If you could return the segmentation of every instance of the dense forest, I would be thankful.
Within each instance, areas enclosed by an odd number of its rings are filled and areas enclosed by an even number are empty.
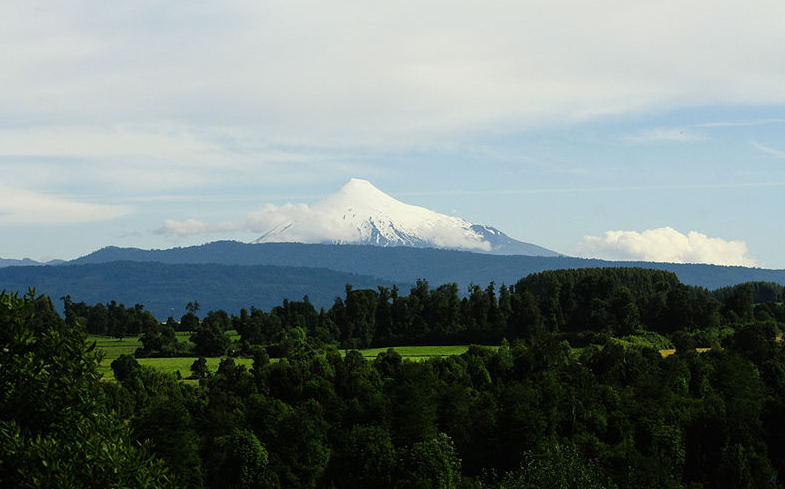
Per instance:
[[[528,276],[512,286],[472,286],[462,298],[453,284],[433,288],[421,280],[404,296],[395,287],[357,290],[349,286],[330,308],[317,310],[307,300],[287,301],[267,312],[252,307],[235,314],[212,310],[200,319],[198,303],[190,302],[182,318],[160,323],[140,306],[74,303],[64,296],[65,319],[57,315],[49,298],[2,294],[0,302],[0,476],[3,487],[52,487],[39,481],[78,481],[87,469],[72,466],[72,451],[85,451],[78,459],[101,469],[110,459],[127,461],[144,480],[131,486],[230,487],[408,488],[663,487],[682,488],[783,487],[785,449],[785,348],[779,339],[785,325],[782,285],[755,282],[714,291],[682,285],[671,272],[615,268],[548,271]],[[85,341],[85,332],[117,335],[143,334],[138,355],[250,356],[255,360],[248,370],[227,357],[212,375],[195,363],[196,386],[144,367],[128,355],[113,363],[117,382],[100,382],[95,373],[96,354]],[[476,343],[463,355],[419,361],[404,360],[392,349],[369,361],[352,348],[414,344],[459,344]],[[123,472],[104,475],[103,484],[56,484],[61,487],[103,487],[122,483]],[[189,329],[194,351],[185,351],[173,339],[175,329]],[[82,440],[67,428],[75,424],[103,434]],[[114,452],[103,457],[99,446],[112,436]],[[664,357],[658,350],[671,347],[677,352]]]
[[[347,284],[344,297],[337,297],[329,309],[321,308],[317,311],[306,296],[300,301],[285,301],[268,312],[252,307],[231,315],[224,310],[210,311],[200,320],[198,301],[190,301],[183,316],[161,323],[140,304],[130,307],[114,303],[89,305],[83,302],[74,303],[69,296],[63,297],[66,323],[71,326],[81,322],[90,333],[120,337],[142,334],[143,347],[136,356],[250,355],[261,347],[272,356],[286,356],[287,350],[299,341],[315,351],[331,345],[342,349],[409,345],[500,344],[503,338],[529,340],[536,335],[548,333],[577,347],[605,341],[606,337],[626,338],[658,349],[708,347],[719,346],[722,339],[734,331],[731,326],[756,321],[773,323],[785,321],[780,308],[771,305],[783,301],[783,286],[773,283],[747,283],[714,291],[683,285],[672,272],[632,268],[606,268],[546,271],[530,275],[511,287],[491,283],[484,288],[472,284],[462,297],[456,284],[445,284],[434,288],[420,279],[407,295],[402,295],[396,286],[357,290]],[[194,350],[188,350],[174,338],[177,331],[191,331]],[[227,330],[235,330],[241,338],[233,343]]]

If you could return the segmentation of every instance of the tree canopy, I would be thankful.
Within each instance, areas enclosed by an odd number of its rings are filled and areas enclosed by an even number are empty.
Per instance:
[[[4,487],[104,488],[109,487],[175,487],[162,460],[153,456],[149,443],[141,444],[133,440],[130,430],[104,403],[97,369],[99,354],[86,341],[86,332],[79,326],[70,326],[48,314],[51,304],[48,299],[37,297],[31,292],[22,298],[0,291],[0,476]]]
[[[683,285],[667,273],[643,270],[556,271],[525,278],[514,285],[472,285],[463,293],[452,283],[434,287],[421,279],[406,295],[396,288],[357,289],[348,285],[330,308],[317,310],[308,300],[286,301],[266,312],[252,306],[232,316],[222,311],[209,311],[192,334],[200,355],[230,353],[254,358],[252,369],[224,357],[213,374],[203,356],[193,363],[190,384],[138,364],[132,357],[122,357],[113,364],[119,382],[98,382],[97,354],[86,342],[80,305],[72,303],[63,321],[46,298],[0,295],[0,337],[4,345],[0,355],[0,465],[3,485],[77,487],[87,471],[70,462],[97,467],[93,487],[120,484],[115,478],[132,476],[104,473],[110,458],[136,471],[130,486],[181,484],[188,487],[406,488],[411,487],[506,489],[537,487],[683,488],[782,487],[785,464],[785,361],[785,305],[780,301],[759,302],[767,288],[745,283],[720,293]],[[472,344],[463,355],[411,360],[390,349],[368,359],[355,347],[425,344]],[[174,336],[174,319],[143,331],[143,350],[163,352]],[[104,443],[113,443],[109,456],[94,451]],[[658,351],[676,346],[669,356]],[[711,347],[700,354],[695,346]]]

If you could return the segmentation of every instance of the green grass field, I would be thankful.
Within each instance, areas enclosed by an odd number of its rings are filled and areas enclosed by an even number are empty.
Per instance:
[[[96,342],[97,348],[105,354],[99,368],[106,380],[114,380],[114,375],[110,366],[111,362],[123,354],[133,355],[135,351],[141,344],[138,337],[126,338],[119,340],[115,338],[91,335],[88,339]],[[425,346],[400,346],[392,348],[404,358],[416,361],[426,360],[433,357],[439,357],[461,355],[469,349],[469,345],[429,345]],[[183,377],[190,376],[190,366],[198,357],[176,357],[174,358],[142,358],[137,361],[142,365],[147,365],[168,373],[180,372]],[[365,359],[373,359],[380,353],[387,351],[388,347],[358,350]],[[222,358],[212,357],[207,359],[209,369],[215,372]],[[246,365],[249,369],[252,365],[252,359],[244,358],[236,358],[235,363],[239,365]],[[188,341],[189,333],[178,333],[178,341]],[[665,357],[675,353],[675,349],[660,350],[661,355]],[[709,348],[698,348],[697,351],[703,352]],[[343,356],[350,350],[340,350]]]
[[[99,370],[103,375],[104,380],[114,381],[114,374],[110,366],[112,362],[123,354],[133,355],[137,348],[142,346],[139,337],[128,337],[121,340],[112,337],[89,335],[87,341],[96,343],[96,348],[103,353],[103,358],[99,366]],[[179,371],[184,378],[191,375],[190,368],[192,364],[198,357],[175,357],[173,358],[143,358],[137,359],[140,365],[147,365],[166,373],[172,374]],[[217,368],[222,358],[218,357],[206,358],[208,367],[213,373]],[[235,364],[249,366],[253,363],[252,359],[242,358],[235,358]],[[177,341],[188,342],[190,333],[177,332]]]
[[[133,355],[136,349],[142,347],[140,340],[141,336],[133,337],[126,337],[121,340],[113,337],[96,335],[88,335],[88,342],[96,342],[97,348],[104,352],[105,359],[112,361],[123,354],[128,354]],[[178,342],[187,343],[191,346],[190,339],[191,332],[177,332],[175,336]],[[227,331],[232,341],[239,340],[240,336],[233,330]]]
[[[123,354],[133,355],[136,349],[142,346],[139,337],[128,337],[121,340],[112,337],[93,335],[88,335],[88,342],[96,342],[96,348],[102,352],[104,356],[103,364],[107,362],[107,365]]]
[[[95,341],[98,349],[103,352],[104,357],[99,366],[99,370],[104,376],[104,380],[114,380],[114,375],[110,363],[123,354],[133,355],[136,349],[142,346],[138,337],[125,338],[121,340],[110,337],[90,335],[87,340]],[[401,357],[415,361],[422,361],[434,357],[442,357],[462,354],[469,350],[469,345],[428,345],[426,346],[400,346],[392,348],[401,355]],[[178,371],[184,377],[190,376],[190,366],[199,357],[177,357],[173,358],[144,358],[138,359],[139,364],[150,366],[162,371],[173,374]],[[387,351],[388,347],[357,350],[365,359],[373,359],[380,353]],[[212,357],[207,359],[208,367],[212,372],[216,370],[222,358]],[[250,368],[253,362],[251,358],[235,358],[235,363]],[[177,332],[178,341],[188,342],[190,333]],[[663,349],[659,351],[663,357],[674,354],[676,349]],[[702,352],[709,350],[708,348],[697,348],[697,351]],[[344,355],[350,350],[342,349],[340,354]]]
[[[662,349],[664,350],[659,350],[660,353],[663,358],[665,358],[676,353],[676,349]],[[703,353],[711,350],[711,348],[710,348],[704,347],[706,348],[696,348],[695,350],[699,353]]]
[[[183,378],[187,377],[191,375],[190,367],[198,357],[175,357],[171,358],[141,358],[137,360],[140,365],[152,367],[162,372],[170,374],[175,374],[178,370]],[[110,366],[111,362],[105,358],[99,365],[99,370],[103,375],[103,380],[114,381],[114,374]],[[216,357],[206,358],[208,367],[211,372],[215,372],[220,362],[223,358]],[[249,368],[253,365],[253,360],[248,358],[234,358],[235,364],[245,366]],[[183,380],[187,382],[197,382],[190,380]]]
[[[434,357],[442,357],[447,356],[460,355],[464,353],[469,349],[469,345],[459,345],[441,346],[434,345],[430,346],[401,346],[392,348],[404,358],[415,360],[423,360]],[[366,358],[371,359],[376,357],[379,353],[386,352],[389,347],[383,347],[381,348],[374,348],[357,350]],[[341,354],[345,355],[348,350],[341,350]]]
[[[87,340],[96,342],[96,346],[103,354],[103,359],[99,365],[99,370],[103,375],[105,380],[114,380],[114,375],[110,366],[112,362],[123,354],[133,355],[137,348],[142,346],[139,337],[128,337],[121,340],[113,337],[90,335]],[[468,349],[470,345],[455,345],[447,346],[434,345],[430,346],[402,346],[393,348],[404,358],[419,361],[434,357],[440,357],[464,354]],[[175,374],[178,370],[183,377],[189,377],[191,364],[199,357],[176,357],[172,358],[141,358],[136,360],[142,365],[150,366],[163,372]],[[374,359],[379,353],[387,351],[387,347],[358,350],[366,359]],[[207,358],[209,370],[215,371],[220,363],[221,357]],[[242,358],[235,358],[235,363],[239,365],[246,365],[249,369],[253,363],[252,359]],[[188,342],[190,333],[177,332],[178,341]],[[340,350],[345,355],[348,350]]]

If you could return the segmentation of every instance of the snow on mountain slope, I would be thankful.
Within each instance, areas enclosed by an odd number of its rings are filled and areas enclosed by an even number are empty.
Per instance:
[[[366,180],[352,179],[339,190],[313,206],[301,208],[298,218],[279,225],[258,238],[254,243],[286,242],[352,244],[369,244],[381,246],[407,246],[445,248],[490,253],[547,256],[559,256],[555,252],[510,238],[492,227],[474,224],[463,219],[438,213],[422,207],[405,204],[379,190]]]

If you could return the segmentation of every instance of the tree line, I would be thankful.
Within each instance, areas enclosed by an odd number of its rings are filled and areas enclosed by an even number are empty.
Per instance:
[[[303,341],[316,350],[329,344],[341,348],[362,348],[404,345],[499,344],[503,339],[528,338],[543,332],[555,334],[576,346],[586,344],[603,335],[621,338],[646,336],[653,346],[687,348],[719,346],[730,325],[753,320],[782,321],[782,285],[769,283],[747,283],[713,291],[681,284],[674,273],[664,271],[632,268],[607,268],[546,271],[525,277],[512,286],[490,284],[485,287],[473,285],[462,295],[456,284],[444,284],[434,288],[420,279],[406,296],[394,286],[358,290],[347,284],[344,297],[337,297],[330,308],[317,310],[305,296],[300,302],[287,300],[267,312],[253,307],[231,315],[222,310],[209,312],[200,319],[198,302],[192,301],[178,321],[171,317],[164,323],[159,322],[139,304],[131,308],[111,303],[92,306],[63,297],[66,323],[82,322],[92,334],[109,334],[120,337],[142,334],[137,356],[191,356],[252,355],[255,349],[265,348],[272,357],[285,356],[288,350]],[[176,331],[191,331],[192,348],[176,340]],[[240,338],[234,339],[225,333],[232,329]]]

